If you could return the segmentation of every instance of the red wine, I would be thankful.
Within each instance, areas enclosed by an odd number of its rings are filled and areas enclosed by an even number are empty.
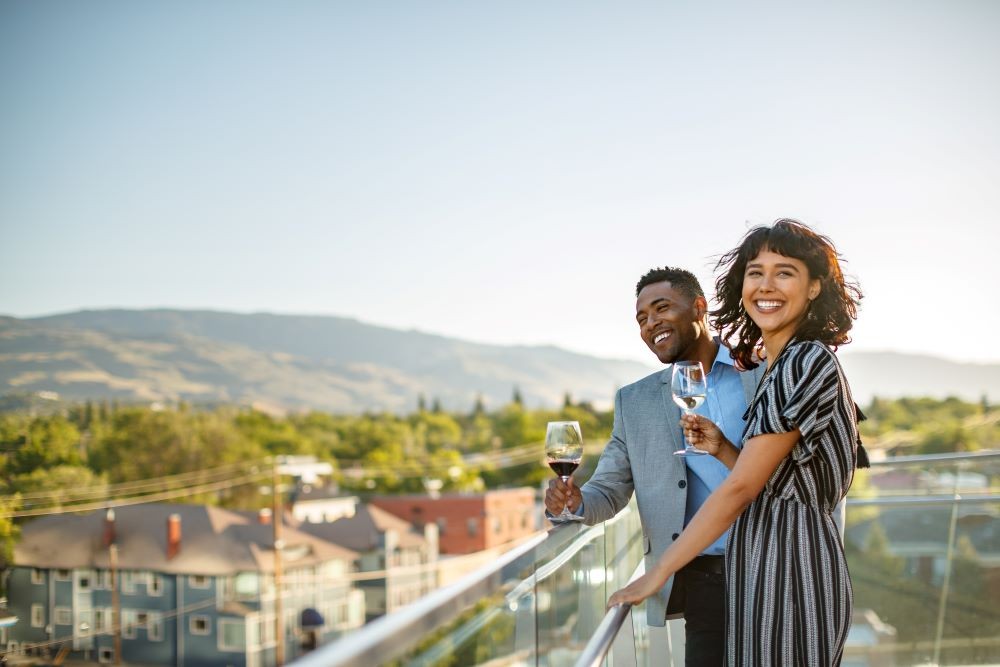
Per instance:
[[[553,471],[560,477],[568,477],[579,467],[579,461],[573,460],[551,460],[547,463]]]

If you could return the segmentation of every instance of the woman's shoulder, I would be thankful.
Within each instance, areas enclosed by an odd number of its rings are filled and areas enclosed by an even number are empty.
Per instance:
[[[816,340],[792,340],[788,345],[782,356],[790,360],[796,360],[800,363],[809,360],[813,360],[820,363],[835,362],[836,358],[834,351],[824,343]]]
[[[835,374],[838,364],[835,353],[826,345],[820,341],[810,340],[792,340],[781,355],[782,369],[781,375],[788,381],[794,382],[802,378],[815,378],[829,374]]]

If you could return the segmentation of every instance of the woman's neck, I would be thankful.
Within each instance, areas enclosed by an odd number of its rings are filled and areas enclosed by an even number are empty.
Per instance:
[[[770,369],[772,365],[776,360],[793,336],[793,332],[782,332],[770,335],[762,333],[762,340],[766,356],[766,360],[767,368]]]

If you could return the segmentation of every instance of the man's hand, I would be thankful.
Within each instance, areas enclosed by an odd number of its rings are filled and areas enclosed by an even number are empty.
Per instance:
[[[555,515],[561,513],[564,507],[568,508],[570,512],[574,512],[579,508],[582,503],[582,496],[579,489],[574,484],[571,476],[566,484],[559,478],[551,479],[545,492],[544,497],[544,503],[546,508],[550,514]]]

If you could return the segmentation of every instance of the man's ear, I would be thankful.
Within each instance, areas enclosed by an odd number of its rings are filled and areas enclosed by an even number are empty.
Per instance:
[[[693,302],[693,306],[698,320],[704,318],[707,313],[707,299],[703,296],[697,296]]]

